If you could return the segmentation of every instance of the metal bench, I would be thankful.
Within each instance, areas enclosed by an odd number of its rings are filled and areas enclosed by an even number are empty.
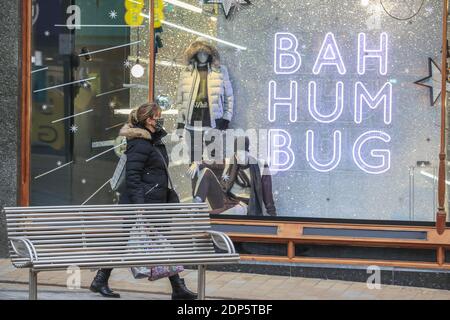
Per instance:
[[[205,299],[206,266],[213,264],[233,264],[239,262],[239,255],[235,252],[234,245],[227,235],[211,230],[207,204],[176,204],[114,205],[71,206],[27,207],[7,207],[2,210],[6,215],[7,229],[10,247],[10,257],[14,266],[18,268],[29,268],[29,299],[37,299],[37,274],[41,271],[63,270],[75,266],[81,269],[116,268],[143,266],[172,265],[198,265],[198,299]],[[143,236],[144,229],[148,236]]]

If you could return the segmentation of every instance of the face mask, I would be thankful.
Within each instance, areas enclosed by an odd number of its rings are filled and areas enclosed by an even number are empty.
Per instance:
[[[200,52],[197,54],[197,58],[200,63],[202,63],[202,64],[207,62],[208,60],[209,55],[207,53],[203,52]]]
[[[156,120],[155,128],[158,132],[159,131],[163,130],[164,123],[164,119],[162,118],[160,118]]]

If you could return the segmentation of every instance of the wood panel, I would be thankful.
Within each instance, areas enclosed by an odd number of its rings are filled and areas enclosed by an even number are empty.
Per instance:
[[[149,94],[148,96],[149,102],[153,102],[155,97],[154,98],[155,66],[155,44],[154,21],[154,1],[150,0],[149,18],[149,29],[150,27],[149,36],[150,34],[149,41],[149,51],[150,49],[149,55],[148,74],[149,84],[148,82],[149,90]]]
[[[436,214],[436,229],[439,234],[443,234],[445,229],[446,219],[447,198],[446,189],[446,167],[447,163],[446,158],[446,154],[447,150],[446,145],[446,140],[447,130],[446,126],[447,112],[446,108],[447,104],[447,90],[441,90],[441,116],[440,139],[439,167],[438,180],[438,210]],[[447,85],[447,53],[448,49],[447,45],[447,34],[448,4],[448,0],[443,0],[442,27],[442,46],[441,55],[442,61],[441,66],[441,88],[445,88]]]
[[[440,265],[438,263],[426,262],[393,261],[385,260],[356,259],[330,258],[319,258],[301,257],[297,257],[290,259],[287,257],[254,255],[240,255],[242,261],[272,262],[273,264],[286,263],[317,264],[317,265],[324,264],[331,265],[329,264],[340,265],[350,265],[367,266],[372,265],[390,267],[414,268],[427,269],[431,269],[450,270],[450,264],[447,263]]]
[[[22,33],[20,57],[19,65],[21,66],[20,81],[21,86],[20,95],[20,167],[18,176],[19,178],[19,188],[18,204],[21,206],[28,206],[30,195],[30,171],[31,141],[31,109],[32,103],[31,99],[32,95],[31,90],[31,43],[32,21],[32,2],[29,0],[21,0],[21,29]]]
[[[374,264],[378,265],[417,268],[450,269],[450,264],[445,264],[445,249],[450,249],[450,230],[445,229],[441,236],[434,227],[377,225],[301,222],[258,221],[240,220],[229,220],[213,219],[212,224],[229,225],[262,226],[274,226],[278,228],[277,235],[254,234],[248,233],[226,232],[234,242],[271,243],[285,244],[287,248],[287,256],[243,255],[243,260],[263,261],[277,263],[283,262],[316,263],[358,265]],[[436,249],[437,262],[373,260],[361,259],[321,258],[308,258],[295,256],[295,244],[300,244],[359,247],[397,248],[410,249]],[[314,235],[303,235],[304,227],[384,231],[408,231],[423,232],[427,234],[426,240],[382,238],[345,237]]]

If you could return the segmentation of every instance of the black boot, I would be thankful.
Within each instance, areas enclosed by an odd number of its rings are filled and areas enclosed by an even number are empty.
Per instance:
[[[184,279],[180,278],[178,274],[173,276],[169,277],[170,283],[171,281],[172,291],[172,300],[196,300],[198,295],[192,292],[187,288],[185,284]]]
[[[109,288],[108,284],[108,280],[110,276],[112,269],[99,269],[94,279],[91,284],[90,289],[92,292],[99,293],[104,297],[113,298],[120,298],[120,294],[114,292]]]

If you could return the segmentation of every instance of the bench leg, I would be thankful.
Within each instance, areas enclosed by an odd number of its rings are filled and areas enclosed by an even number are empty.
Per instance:
[[[29,273],[29,300],[37,300],[37,277],[38,273],[34,271],[30,268]]]
[[[204,265],[199,265],[198,268],[198,300],[205,300],[205,294],[206,276],[206,266]]]

